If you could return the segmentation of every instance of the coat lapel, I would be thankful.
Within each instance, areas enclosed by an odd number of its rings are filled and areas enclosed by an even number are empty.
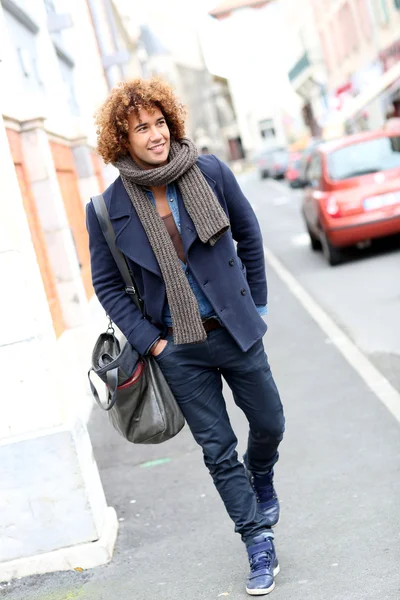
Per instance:
[[[194,224],[185,207],[181,193],[177,185],[177,192],[180,216],[181,226],[181,234],[183,246],[184,246],[185,254],[187,256],[191,246],[198,236]],[[202,173],[210,187],[215,195],[216,182],[210,177],[204,173]]]
[[[160,277],[162,277],[159,266],[146,234],[136,212],[120,178],[115,182],[109,208],[109,214],[114,229],[116,246],[128,257],[137,264]]]

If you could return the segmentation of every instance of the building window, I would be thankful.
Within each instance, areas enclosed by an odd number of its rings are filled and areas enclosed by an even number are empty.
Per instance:
[[[59,64],[60,70],[64,85],[64,94],[68,102],[68,104],[71,114],[75,116],[79,116],[80,112],[79,106],[77,101],[74,80],[74,71],[66,62],[59,58]]]
[[[377,21],[381,26],[385,26],[389,23],[390,17],[388,5],[388,0],[373,0],[373,10],[374,16]]]
[[[17,17],[6,9],[4,15],[5,27],[12,45],[10,48],[12,55],[12,60],[15,67],[13,70],[13,76],[16,80],[16,84],[23,92],[23,100],[26,107],[28,117],[31,110],[36,111],[40,109],[45,99],[45,90],[42,84],[42,79],[40,75],[40,65],[38,64],[37,35],[38,29],[35,29],[33,21],[24,20],[21,16],[23,12],[17,14]],[[3,6],[7,5],[3,2]]]
[[[387,3],[387,0],[375,0],[374,5],[375,10],[375,14],[378,15],[378,19],[381,25],[387,25],[389,21],[389,11]]]
[[[259,129],[261,137],[265,139],[271,138],[275,138],[276,133],[273,121],[272,119],[265,119],[259,122]]]

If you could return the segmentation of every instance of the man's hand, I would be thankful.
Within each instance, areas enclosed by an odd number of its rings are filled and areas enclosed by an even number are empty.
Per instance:
[[[151,355],[155,356],[155,357],[159,355],[164,349],[168,343],[168,341],[161,339],[154,344],[150,351]]]

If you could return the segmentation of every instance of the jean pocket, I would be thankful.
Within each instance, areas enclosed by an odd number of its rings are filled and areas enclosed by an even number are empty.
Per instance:
[[[167,343],[163,350],[158,354],[155,357],[154,355],[155,360],[159,361],[169,354],[170,354],[171,350],[174,345],[173,341],[167,341]]]

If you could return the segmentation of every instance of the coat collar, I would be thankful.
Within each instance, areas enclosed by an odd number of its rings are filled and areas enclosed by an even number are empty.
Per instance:
[[[109,215],[111,220],[120,218],[125,216],[129,216],[133,207],[128,195],[123,184],[121,177],[119,176],[113,184],[112,193],[109,208]]]
[[[139,218],[126,191],[120,176],[114,183],[108,209],[115,233],[115,239],[116,245],[121,251],[125,255],[144,268],[160,277],[162,277],[158,263]],[[181,231],[182,241],[186,256],[197,235],[194,224],[187,211],[184,205],[182,197],[178,189],[178,197],[181,225]],[[216,181],[207,174],[202,171],[205,178],[215,193]]]

